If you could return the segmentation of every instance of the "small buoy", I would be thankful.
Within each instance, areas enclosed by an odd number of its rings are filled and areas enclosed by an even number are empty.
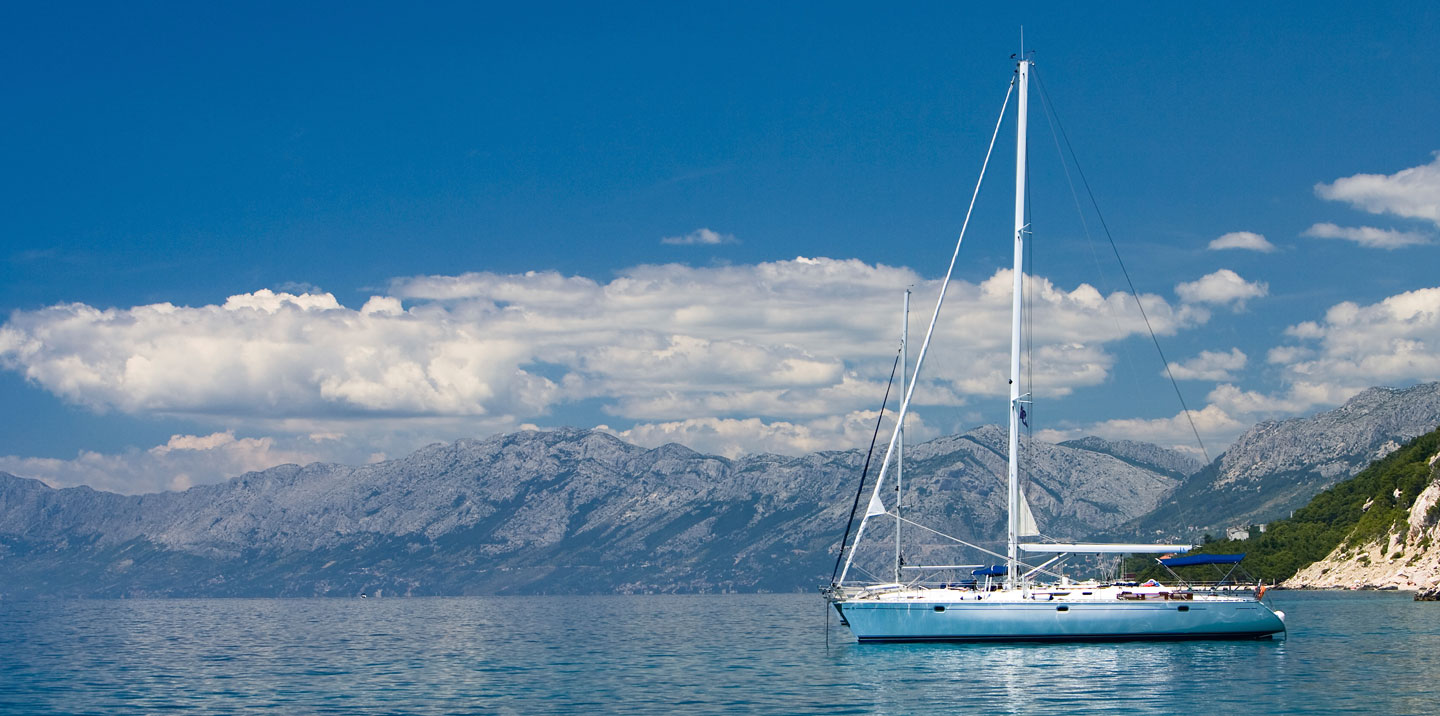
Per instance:
[[[1278,610],[1273,611],[1277,617],[1283,622],[1285,619],[1285,612]]]

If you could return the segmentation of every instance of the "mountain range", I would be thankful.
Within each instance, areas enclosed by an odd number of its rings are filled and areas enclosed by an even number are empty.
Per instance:
[[[185,491],[126,497],[82,487],[54,490],[35,480],[0,474],[0,595],[183,596],[751,591],[812,589],[828,579],[864,460],[861,451],[820,452],[800,457],[760,455],[731,460],[673,445],[646,450],[596,430],[528,431],[427,447],[403,459],[363,466],[324,464],[282,466]],[[1139,458],[1036,442],[1029,449],[1030,502],[1049,533],[1066,538],[1121,524],[1151,509],[1180,482]],[[958,538],[993,545],[1003,533],[1004,431],[990,425],[906,449],[905,517],[941,528]],[[945,540],[917,531],[911,560],[943,552]],[[893,521],[871,532],[893,535]],[[867,542],[879,554],[884,544]]]
[[[401,459],[367,465],[285,465],[180,492],[125,496],[80,487],[55,490],[36,480],[0,473],[0,598],[39,597],[404,595],[765,591],[808,590],[828,581],[865,460],[863,451],[827,451],[801,456],[755,455],[732,459],[698,453],[676,444],[644,449],[597,430],[526,431],[427,447]],[[1370,389],[1337,410],[1310,418],[1257,425],[1209,467],[1177,452],[1142,443],[1087,438],[1056,445],[1035,441],[1024,445],[1025,491],[1044,535],[1061,540],[1138,532],[1184,535],[1210,527],[1279,515],[1404,441],[1440,424],[1440,383],[1403,390]],[[907,519],[933,527],[947,536],[905,526],[905,559],[912,564],[955,560],[954,538],[997,550],[1004,535],[1004,430],[985,426],[907,448],[901,510]],[[893,562],[894,519],[874,519],[856,566],[878,575]],[[887,487],[881,499],[893,507],[896,494]]]

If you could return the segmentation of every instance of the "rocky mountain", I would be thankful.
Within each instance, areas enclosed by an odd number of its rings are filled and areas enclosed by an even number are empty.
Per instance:
[[[859,451],[824,452],[798,457],[760,455],[731,460],[672,445],[646,450],[597,431],[524,432],[427,447],[403,459],[363,466],[320,464],[283,466],[184,491],[128,497],[81,488],[54,490],[35,480],[0,474],[0,598],[31,596],[249,596],[809,590],[828,579],[865,456]],[[1027,495],[1043,531],[1056,538],[1077,538],[1116,527],[1152,509],[1180,483],[1174,475],[1148,468],[1126,448],[1093,443],[1089,449],[1036,443],[1028,447]],[[964,540],[993,545],[1003,533],[1004,431],[991,425],[907,448],[904,515]],[[954,547],[944,538],[906,528],[909,560],[953,559]],[[857,563],[875,568],[893,540],[893,520],[877,520]]]
[[[860,451],[821,452],[799,457],[756,455],[731,460],[672,445],[646,450],[597,431],[525,432],[427,447],[401,459],[369,465],[286,465],[185,491],[126,497],[85,488],[52,489],[37,481],[0,473],[0,596],[268,596],[285,595],[767,591],[809,590],[828,578],[865,457]],[[1063,540],[1118,536],[1198,538],[1201,533],[1286,515],[1318,493],[1440,423],[1440,383],[1400,390],[1372,388],[1335,410],[1309,418],[1259,424],[1203,471],[1186,455],[1140,443],[1086,438],[1058,445],[1036,442],[1025,445],[1025,492],[1045,536]],[[904,516],[962,540],[998,550],[1004,530],[1004,430],[989,426],[907,448]],[[958,554],[950,539],[905,526],[905,555],[910,564],[987,560],[974,552]],[[893,558],[894,520],[875,520],[856,564],[877,573]],[[887,489],[881,498],[892,506],[896,495]]]
[[[1193,457],[1177,451],[1163,448],[1153,444],[1127,440],[1109,441],[1092,435],[1078,439],[1062,442],[1062,446],[1093,451],[1113,456],[1131,464],[1150,470],[1182,479],[1199,472],[1204,466],[1202,462]]]
[[[1151,513],[1126,526],[1119,534],[1149,538],[1160,536],[1193,539],[1205,533],[1221,536],[1227,526],[1261,524],[1289,515],[1321,491],[1356,474],[1372,462],[1393,452],[1406,442],[1440,426],[1440,382],[1417,385],[1408,389],[1370,388],[1336,409],[1310,417],[1259,423],[1241,436],[1215,462],[1187,479]]]

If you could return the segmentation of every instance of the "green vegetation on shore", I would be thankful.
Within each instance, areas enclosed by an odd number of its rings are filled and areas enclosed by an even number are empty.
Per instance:
[[[1349,548],[1357,548],[1381,538],[1406,521],[1409,511],[1430,480],[1429,460],[1440,450],[1440,428],[1413,440],[1402,448],[1375,462],[1349,480],[1342,482],[1319,494],[1289,518],[1269,523],[1266,531],[1244,540],[1208,541],[1189,554],[1247,554],[1242,566],[1251,574],[1268,582],[1278,582],[1289,578],[1301,569],[1324,558],[1343,543]],[[1140,579],[1168,576],[1151,558],[1137,558],[1127,565],[1127,571],[1139,572]],[[1181,571],[1183,578],[1199,580],[1215,578],[1197,569],[1193,572]]]

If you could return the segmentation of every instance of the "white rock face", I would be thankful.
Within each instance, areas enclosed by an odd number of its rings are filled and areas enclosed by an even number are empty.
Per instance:
[[[1290,588],[1321,588],[1431,590],[1440,587],[1440,523],[1440,510],[1435,507],[1440,501],[1440,453],[1430,459],[1431,479],[1428,485],[1417,498],[1409,513],[1406,523],[1381,539],[1356,549],[1349,549],[1343,543],[1324,559],[1303,569],[1281,585]]]

